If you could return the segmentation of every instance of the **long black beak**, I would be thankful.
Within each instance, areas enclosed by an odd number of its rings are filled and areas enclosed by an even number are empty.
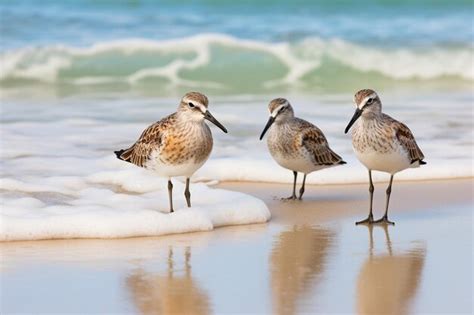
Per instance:
[[[347,134],[347,133],[351,127],[355,122],[361,115],[363,111],[357,108],[352,118],[347,126],[345,130],[345,134]]]
[[[264,128],[260,136],[260,139],[261,141],[267,131],[274,122],[275,120],[276,119],[272,116],[270,116],[267,123]]]
[[[227,133],[227,129],[218,121],[214,118],[212,114],[207,110],[205,114],[204,113],[204,118],[209,121],[216,125],[219,128],[225,133]]]

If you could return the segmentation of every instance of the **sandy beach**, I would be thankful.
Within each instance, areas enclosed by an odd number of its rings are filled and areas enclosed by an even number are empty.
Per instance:
[[[217,228],[213,231],[145,238],[37,241],[31,242],[1,242],[1,313],[139,313],[148,314],[271,313],[284,314],[307,313],[356,313],[363,314],[384,312],[394,314],[429,313],[472,313],[472,230],[473,178],[456,180],[400,182],[394,184],[391,217],[396,223],[394,227],[373,226],[355,226],[354,221],[367,215],[367,185],[312,185],[307,187],[304,202],[283,202],[278,199],[290,192],[290,185],[259,183],[231,182],[221,183],[217,187],[249,193],[264,200],[273,215],[270,223]],[[378,183],[376,187],[375,208],[376,218],[380,215],[384,200],[385,183]]]

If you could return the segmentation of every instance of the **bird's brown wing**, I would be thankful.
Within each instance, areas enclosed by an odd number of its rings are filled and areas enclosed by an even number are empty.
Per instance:
[[[173,114],[151,125],[143,131],[141,135],[137,141],[129,148],[124,150],[116,151],[117,157],[122,160],[129,162],[141,167],[144,167],[153,150],[159,150],[163,142],[164,132],[167,129],[168,125],[172,124],[175,118]]]
[[[312,128],[303,128],[305,129],[302,134],[302,143],[305,148],[314,155],[314,162],[319,165],[327,165],[346,164],[340,156],[330,149],[328,142],[320,129],[313,125],[308,123]]]
[[[395,135],[400,144],[408,153],[411,163],[418,161],[422,164],[425,164],[424,160],[424,154],[418,146],[412,133],[408,127],[404,124],[398,121],[394,120],[393,119],[392,124],[395,130]]]

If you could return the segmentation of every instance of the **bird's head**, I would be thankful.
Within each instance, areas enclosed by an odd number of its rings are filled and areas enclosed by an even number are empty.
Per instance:
[[[264,135],[274,122],[282,122],[286,120],[294,117],[294,112],[292,107],[290,103],[284,98],[276,98],[271,101],[268,106],[269,111],[270,115],[266,125],[260,136],[260,140],[262,140]]]
[[[179,114],[184,116],[188,120],[194,121],[201,122],[205,119],[210,121],[227,134],[227,129],[219,122],[215,119],[208,109],[209,102],[207,96],[201,93],[197,92],[189,92],[183,96],[178,109]]]
[[[346,128],[344,133],[347,133],[351,127],[357,120],[361,115],[365,118],[373,118],[381,114],[382,106],[380,99],[376,92],[370,89],[364,89],[357,92],[354,96],[354,103],[356,107],[355,113]]]

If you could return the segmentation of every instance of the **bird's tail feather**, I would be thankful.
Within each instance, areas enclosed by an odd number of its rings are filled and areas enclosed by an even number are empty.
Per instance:
[[[117,158],[121,160],[123,160],[122,156],[121,158],[122,153],[126,150],[121,149],[123,150],[114,151],[114,154],[115,152]]]
[[[130,162],[130,158],[132,150],[130,149],[125,149],[127,150],[121,149],[123,150],[114,151],[115,154],[118,159],[128,162]]]

